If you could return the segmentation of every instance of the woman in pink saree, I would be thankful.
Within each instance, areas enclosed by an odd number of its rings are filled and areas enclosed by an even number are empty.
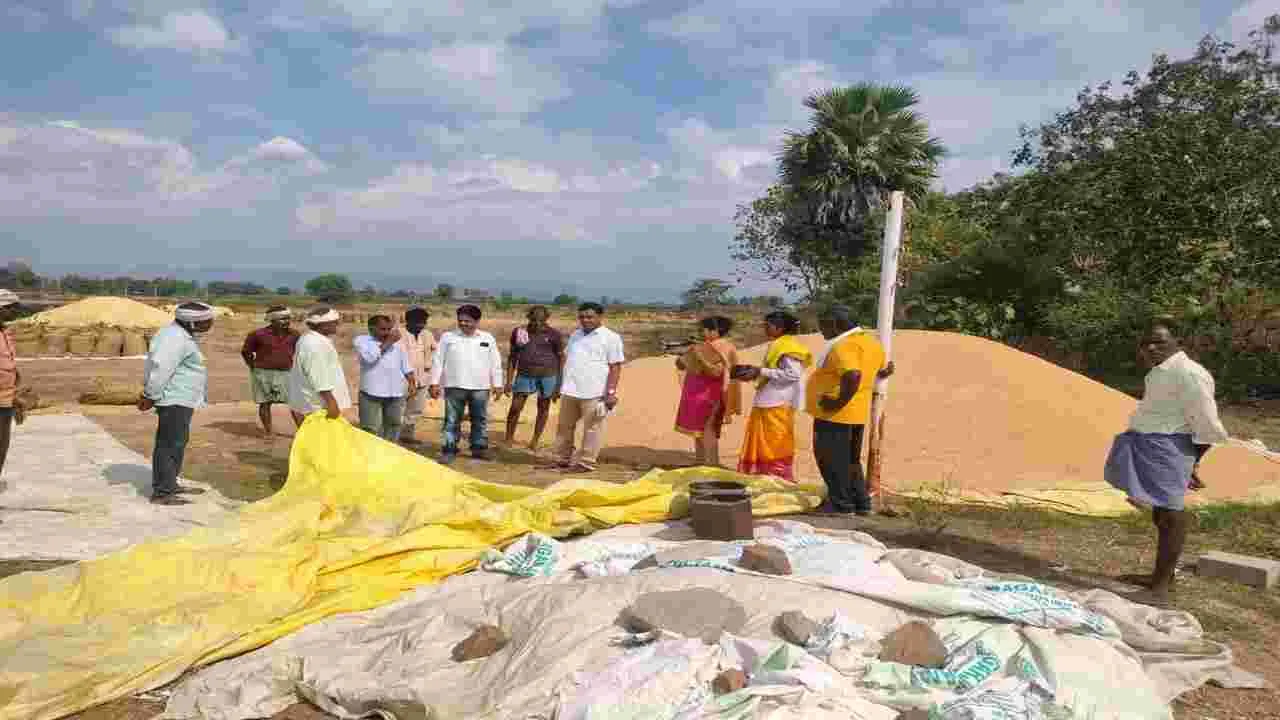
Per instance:
[[[722,316],[705,318],[700,324],[704,341],[691,348],[676,361],[677,368],[685,372],[680,402],[675,425],[677,431],[694,438],[696,460],[700,466],[719,467],[719,440],[722,427],[741,412],[741,389],[739,383],[730,379],[730,372],[738,362],[736,348],[726,337],[732,328],[732,321]]]

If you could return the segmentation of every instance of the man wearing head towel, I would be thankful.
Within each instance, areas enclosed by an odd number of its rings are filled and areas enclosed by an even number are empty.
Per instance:
[[[338,333],[340,314],[332,308],[322,307],[311,311],[304,319],[308,329],[297,341],[293,364],[289,379],[289,406],[296,415],[304,417],[318,411],[324,411],[329,419],[340,418],[343,410],[352,407],[349,387],[337,351],[330,339]]]
[[[203,303],[191,302],[179,305],[175,311],[175,322],[159,330],[151,340],[144,370],[144,390],[138,402],[138,409],[145,412],[155,409],[158,419],[153,455],[153,494],[150,502],[160,505],[184,505],[189,503],[180,495],[204,493],[202,489],[179,485],[178,477],[181,472],[194,410],[206,404],[208,373],[206,362],[197,342],[198,336],[208,332],[213,325],[214,308]]]
[[[288,404],[288,381],[299,334],[291,328],[291,311],[282,305],[268,307],[265,317],[269,324],[250,333],[243,344],[242,356],[251,373],[251,383],[254,401],[259,406],[259,416],[265,435],[269,439],[274,436],[271,409],[274,404]]]

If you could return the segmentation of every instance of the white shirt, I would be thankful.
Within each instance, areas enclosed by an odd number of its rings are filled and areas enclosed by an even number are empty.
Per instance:
[[[470,390],[488,390],[502,387],[504,383],[501,352],[494,337],[488,332],[478,331],[469,336],[457,330],[445,332],[437,344],[432,361],[430,385]]]
[[[625,363],[623,342],[621,336],[606,327],[600,327],[588,334],[579,328],[570,336],[565,353],[564,374],[561,391],[564,396],[580,399],[599,399],[605,397],[610,365]]]
[[[1192,434],[1195,444],[1214,444],[1227,442],[1229,435],[1220,420],[1214,395],[1214,380],[1206,369],[1180,351],[1149,371],[1145,378],[1143,398],[1130,419],[1129,430],[1141,433]]]
[[[332,392],[339,409],[345,409],[352,406],[348,384],[336,349],[329,338],[313,330],[309,330],[300,337],[296,347],[293,366],[289,378],[289,405],[291,409],[305,415],[326,408],[325,403],[318,393],[326,391]]]
[[[354,345],[360,365],[360,390],[367,395],[382,398],[395,398],[407,396],[408,388],[407,378],[415,372],[404,345],[398,342],[384,350],[381,344],[371,335],[362,335],[354,339]]]
[[[754,407],[767,408],[785,406],[800,408],[804,398],[802,381],[804,372],[803,364],[791,357],[785,355],[779,362],[779,368],[761,368],[761,376],[767,380],[764,387],[757,389],[753,402]]]

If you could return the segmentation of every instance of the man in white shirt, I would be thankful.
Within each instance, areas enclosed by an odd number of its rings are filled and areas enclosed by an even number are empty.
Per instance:
[[[343,410],[352,407],[350,392],[340,359],[331,339],[338,331],[340,313],[326,306],[310,311],[304,321],[308,329],[298,340],[289,380],[289,404],[292,412],[304,417],[318,411],[324,410],[328,419],[340,418]]]
[[[583,473],[594,471],[603,443],[606,418],[617,404],[617,392],[622,365],[625,361],[622,337],[603,325],[604,307],[595,303],[584,303],[578,310],[579,329],[574,332],[567,344],[560,391],[557,396],[560,402],[556,452],[558,467],[567,472]],[[584,425],[581,446],[575,454],[575,439],[579,422]]]
[[[394,326],[390,316],[379,314],[371,317],[368,323],[370,333],[355,338],[354,345],[360,365],[360,387],[358,405],[361,428],[389,442],[399,441],[406,400],[417,393],[416,375],[404,347],[400,344],[401,334]]]
[[[492,394],[500,398],[504,393],[502,357],[495,339],[490,333],[479,330],[478,325],[482,315],[480,308],[473,305],[464,305],[457,310],[458,330],[445,332],[437,344],[431,367],[431,398],[445,398],[445,416],[442,431],[441,464],[450,464],[456,459],[460,437],[459,429],[464,411],[470,414],[470,451],[476,460],[489,460],[488,439],[488,403]]]
[[[1188,517],[1184,506],[1185,493],[1203,488],[1198,472],[1199,462],[1212,445],[1226,442],[1230,438],[1220,419],[1214,396],[1214,381],[1209,372],[1182,352],[1177,323],[1165,317],[1152,322],[1141,344],[1141,357],[1151,368],[1144,381],[1143,398],[1131,418],[1128,430],[1116,437],[1105,466],[1104,475],[1109,484],[1126,492],[1132,505],[1152,508],[1152,519],[1159,535],[1154,571],[1151,575],[1122,575],[1120,580],[1146,589],[1133,599],[1150,605],[1167,605],[1188,530]]]

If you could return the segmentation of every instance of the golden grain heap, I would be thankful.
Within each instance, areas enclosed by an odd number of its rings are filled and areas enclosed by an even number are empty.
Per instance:
[[[85,299],[31,316],[13,326],[18,355],[26,357],[60,357],[64,355],[98,357],[138,356],[145,353],[150,334],[173,321],[172,315],[143,303],[125,298],[111,297],[96,297]]]

